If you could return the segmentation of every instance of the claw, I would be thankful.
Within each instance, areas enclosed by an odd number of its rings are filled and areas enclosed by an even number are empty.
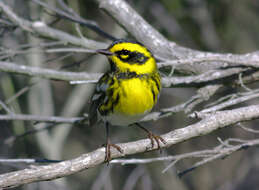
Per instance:
[[[165,146],[166,142],[161,136],[155,135],[151,132],[145,128],[140,125],[139,123],[135,123],[138,127],[145,131],[148,135],[148,137],[151,141],[151,149],[155,148],[154,147],[154,141],[156,141],[157,145],[157,150],[160,150],[161,152],[160,142],[162,142]]]
[[[166,142],[161,136],[155,135],[149,131],[148,132],[148,137],[151,141],[151,149],[155,148],[154,147],[154,139],[156,142],[157,146],[157,150],[161,150],[160,143],[161,141],[165,146]]]
[[[105,163],[106,161],[108,165],[111,160],[111,147],[115,148],[116,150],[117,148],[117,152],[118,151],[122,154],[123,154],[123,150],[117,145],[109,143],[108,142],[105,146]]]

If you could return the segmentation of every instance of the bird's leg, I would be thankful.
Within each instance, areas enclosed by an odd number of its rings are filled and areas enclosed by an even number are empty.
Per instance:
[[[166,142],[161,136],[157,135],[154,134],[142,126],[138,123],[136,123],[134,124],[143,130],[148,134],[148,137],[151,141],[151,148],[155,147],[154,146],[154,141],[156,141],[157,145],[157,149],[160,149],[160,142],[163,142],[161,143],[166,144]]]
[[[105,153],[105,160],[109,165],[109,163],[111,159],[111,149],[110,151],[111,147],[112,147],[116,149],[121,153],[123,154],[123,150],[117,145],[110,143],[109,134],[109,123],[107,122],[105,123],[106,131],[106,138]]]

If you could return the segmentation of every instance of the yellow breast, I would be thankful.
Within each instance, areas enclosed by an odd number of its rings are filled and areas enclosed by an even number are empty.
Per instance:
[[[131,116],[135,115],[139,115],[147,113],[152,109],[155,104],[157,100],[158,92],[159,94],[158,90],[151,90],[154,89],[150,86],[153,85],[150,81],[142,79],[143,78],[133,78],[129,79],[121,80],[119,83],[120,86],[118,94],[119,96],[119,100],[118,104],[114,107],[114,114],[118,113],[122,115],[127,115]]]

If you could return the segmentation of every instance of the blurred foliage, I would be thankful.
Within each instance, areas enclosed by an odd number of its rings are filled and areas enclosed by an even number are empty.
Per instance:
[[[253,0],[248,1],[240,0],[172,0],[127,0],[131,5],[152,25],[168,38],[181,45],[200,50],[217,52],[242,53],[259,50],[259,26],[258,22],[259,14],[259,1]],[[45,182],[28,185],[15,189],[45,189],[49,188],[60,189],[98,189],[98,183],[104,184],[103,189],[123,189],[132,175],[141,175],[134,189],[175,189],[179,190],[196,189],[202,190],[213,189],[224,190],[258,189],[259,152],[254,147],[253,149],[236,153],[225,159],[216,161],[194,171],[180,179],[176,176],[176,171],[185,169],[191,166],[195,160],[186,160],[178,164],[164,175],[160,173],[168,163],[154,163],[140,166],[132,165],[123,166],[110,164],[110,166],[103,165],[66,178],[65,186],[53,185],[59,182]],[[21,135],[26,131],[31,130],[34,123],[26,122],[12,122],[0,121],[1,130],[0,137],[0,157],[11,158],[30,158],[47,157],[51,159],[57,159],[43,153],[37,137],[33,134],[19,137],[12,143],[6,139]],[[84,126],[73,126],[68,135],[65,142],[61,147],[62,159],[70,159],[99,147],[105,142],[105,130],[101,124],[91,129]],[[254,138],[256,134],[249,134],[238,128],[233,127],[171,147],[163,151],[162,155],[158,151],[134,156],[131,157],[143,158],[182,153],[211,148],[218,144],[217,137],[225,138]],[[77,0],[71,1],[67,0],[67,4],[84,18],[96,21],[105,31],[122,38],[128,37],[110,16],[100,10],[94,0]],[[44,67],[59,69],[66,64],[75,63],[85,60],[82,64],[69,70],[82,71],[103,72],[103,67],[95,68],[98,64],[105,65],[107,61],[83,54],[76,54],[61,61],[46,61],[56,57],[48,53],[44,58]],[[4,101],[21,89],[31,83],[28,77],[12,75],[7,73],[0,73],[0,79],[10,82],[0,83],[0,99]],[[183,113],[178,113],[168,118],[144,124],[156,133],[161,134],[176,128],[181,128],[193,122]],[[195,89],[173,88],[163,90],[157,109],[176,105],[186,100],[195,93]],[[52,111],[59,116],[70,94],[76,87],[63,82],[51,81],[50,87],[55,109]],[[1,32],[0,41],[2,47],[12,48],[28,42],[28,35],[18,29],[12,31]],[[131,141],[145,137],[143,133],[136,128],[119,128],[113,127],[111,131],[111,138],[114,143]],[[48,16],[47,23],[51,23],[56,19],[37,7],[42,13],[35,17],[30,14],[32,1],[13,0],[9,2],[20,16],[32,19]],[[28,91],[9,105],[14,112],[24,114],[29,113],[29,106]],[[73,23],[62,20],[53,24],[52,26],[71,33],[77,34]],[[104,39],[88,29],[81,27],[83,34],[90,38],[104,41]],[[25,165],[0,165],[0,173],[22,168]],[[23,55],[12,58],[21,64],[26,64],[27,57]],[[84,108],[79,112],[78,117],[88,110],[88,100],[83,100]],[[256,127],[257,122],[245,124],[251,127]],[[39,79],[32,89],[44,80]],[[242,91],[242,89],[232,89],[232,92]],[[53,133],[53,128],[49,128],[48,134]],[[218,97],[227,93],[223,91]]]

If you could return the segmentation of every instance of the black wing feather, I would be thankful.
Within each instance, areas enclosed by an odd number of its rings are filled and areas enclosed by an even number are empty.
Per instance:
[[[97,113],[98,109],[100,106],[104,101],[106,94],[107,89],[109,86],[108,81],[109,83],[109,74],[107,73],[100,78],[96,86],[95,92],[94,93],[91,99],[91,103],[89,113],[89,125],[92,126],[98,121],[98,115]]]

